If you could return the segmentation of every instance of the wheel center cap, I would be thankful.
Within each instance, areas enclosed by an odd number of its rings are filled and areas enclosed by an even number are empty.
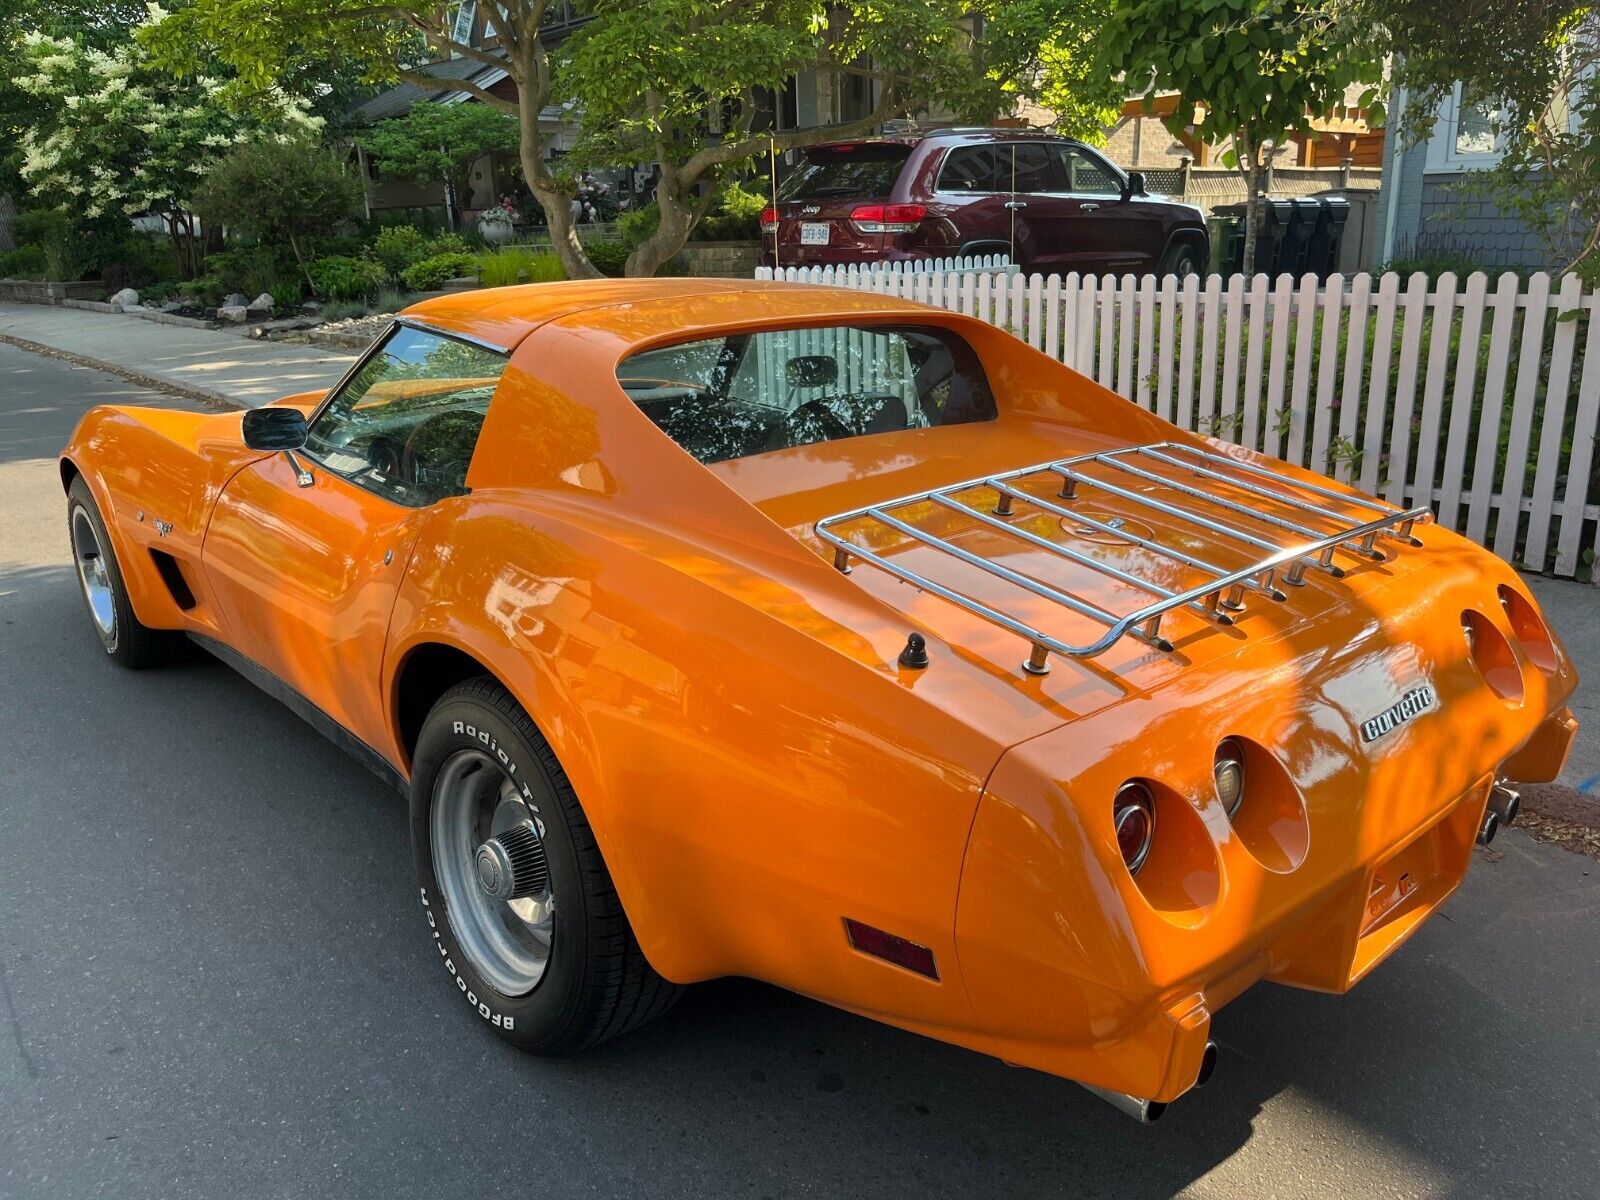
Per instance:
[[[475,852],[475,869],[480,888],[493,899],[507,901],[537,895],[548,889],[548,870],[542,842],[531,823],[523,823],[483,843]]]

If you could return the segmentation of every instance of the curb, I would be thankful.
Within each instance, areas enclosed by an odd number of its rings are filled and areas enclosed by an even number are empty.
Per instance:
[[[199,403],[220,412],[243,411],[249,407],[219,391],[186,384],[181,384],[133,370],[122,365],[81,355],[27,339],[0,332],[0,342],[32,353],[104,372],[147,388]]]

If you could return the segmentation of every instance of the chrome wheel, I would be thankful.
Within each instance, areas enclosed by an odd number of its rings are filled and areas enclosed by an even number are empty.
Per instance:
[[[84,596],[94,622],[103,640],[109,645],[114,645],[116,633],[115,603],[108,561],[92,519],[85,508],[79,505],[73,509],[71,524],[71,541],[76,566]]]
[[[509,776],[488,753],[467,748],[451,754],[440,768],[433,787],[430,828],[434,872],[447,909],[451,930],[465,955],[483,979],[504,996],[524,996],[538,985],[548,966],[553,935],[555,904],[543,848],[544,827]]]

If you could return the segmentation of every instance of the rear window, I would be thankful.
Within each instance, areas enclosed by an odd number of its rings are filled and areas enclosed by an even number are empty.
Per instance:
[[[926,326],[841,325],[821,328],[737,334],[651,350],[630,357],[618,367],[618,383],[647,417],[689,454],[707,464],[798,446],[909,429],[994,420],[996,404],[978,357],[966,341],[948,330]]]
[[[868,143],[848,147],[822,148],[807,152],[804,161],[788,177],[780,189],[780,198],[784,200],[805,200],[839,198],[881,199],[889,196],[911,149],[905,145]]]

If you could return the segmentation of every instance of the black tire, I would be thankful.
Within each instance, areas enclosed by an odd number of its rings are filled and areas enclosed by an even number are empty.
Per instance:
[[[469,1006],[498,1034],[525,1051],[550,1055],[574,1053],[636,1028],[666,1011],[683,990],[659,976],[649,965],[628,922],[585,815],[554,752],[516,701],[494,680],[483,676],[452,688],[434,706],[419,733],[410,788],[411,833],[422,902],[440,962]],[[544,826],[542,840],[555,904],[548,962],[532,991],[513,997],[494,988],[462,949],[436,869],[432,819],[437,781],[445,764],[463,750],[487,751],[509,770],[509,777],[534,804]]]
[[[122,667],[140,669],[161,664],[173,658],[182,639],[172,631],[153,629],[143,624],[134,613],[113,544],[92,493],[82,476],[74,478],[68,489],[68,523],[69,543],[73,549],[75,570],[78,566],[80,534],[76,523],[85,519],[92,528],[105,569],[105,583],[109,590],[114,619],[109,630],[102,627],[90,601],[88,586],[80,580],[80,592],[91,620],[91,625],[108,655]]]
[[[1199,248],[1187,241],[1176,243],[1169,247],[1163,256],[1157,274],[1163,278],[1169,275],[1176,275],[1181,279],[1189,275],[1202,273]]]

